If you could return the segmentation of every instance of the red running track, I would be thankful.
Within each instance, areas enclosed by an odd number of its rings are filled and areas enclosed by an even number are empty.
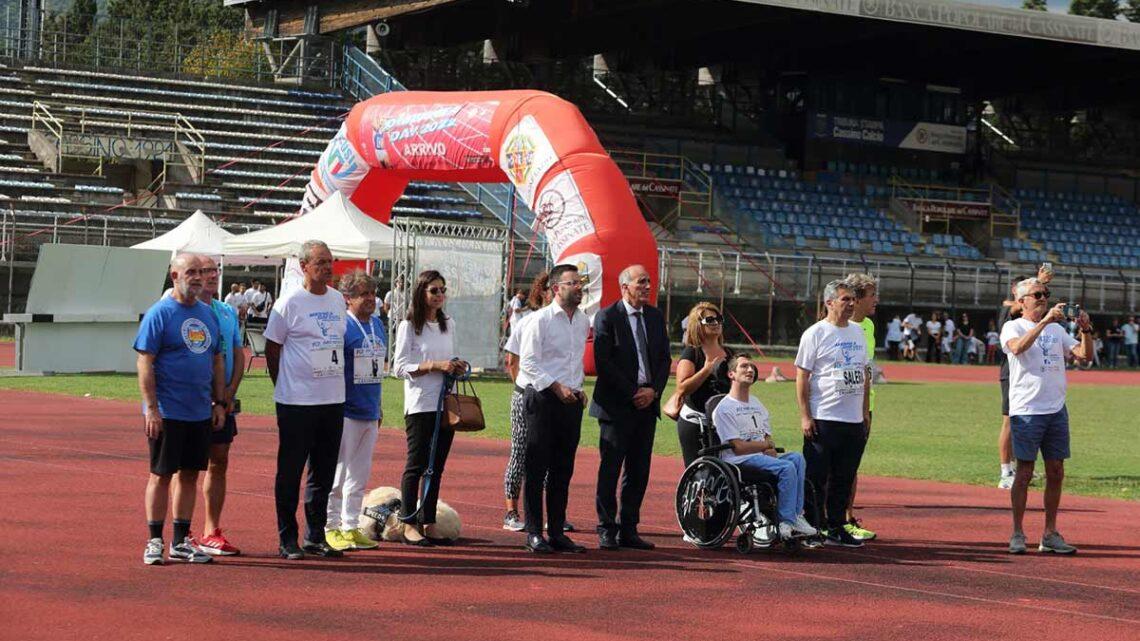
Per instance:
[[[657,552],[602,552],[588,533],[576,537],[591,547],[586,555],[537,558],[521,551],[521,535],[501,531],[501,475],[508,445],[503,442],[459,436],[443,481],[443,497],[457,507],[466,523],[461,545],[424,551],[395,544],[335,560],[285,563],[276,557],[272,492],[276,438],[270,417],[243,417],[233,455],[225,526],[247,555],[206,566],[144,567],[140,558],[145,536],[142,508],[146,461],[140,422],[133,403],[0,391],[0,510],[4,525],[0,613],[5,639],[298,639],[345,638],[487,640],[543,638],[551,640],[737,638],[978,639],[1134,640],[1140,625],[1140,503],[1067,497],[1062,518],[1063,532],[1082,550],[1077,557],[1009,556],[1004,551],[1008,533],[1007,494],[995,489],[880,478],[863,478],[859,497],[866,521],[882,538],[860,550],[812,549],[795,558],[765,551],[743,557],[730,548],[701,552],[681,542],[671,509],[675,482],[682,468],[676,459],[656,458],[641,530],[659,545]],[[597,450],[582,448],[572,489],[570,518],[581,527],[592,524],[592,490]],[[385,429],[376,450],[372,484],[394,485],[402,469],[403,435]],[[1040,533],[1041,513],[1027,516],[1030,538]],[[663,425],[659,438],[674,437]]]

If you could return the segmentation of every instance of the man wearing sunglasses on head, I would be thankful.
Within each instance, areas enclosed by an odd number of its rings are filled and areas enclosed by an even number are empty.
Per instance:
[[[1068,413],[1065,405],[1066,389],[1066,357],[1070,352],[1081,361],[1090,360],[1094,350],[1091,324],[1086,313],[1081,310],[1076,317],[1081,337],[1079,341],[1068,334],[1059,322],[1065,320],[1065,303],[1058,303],[1050,308],[1049,289],[1035,277],[1018,282],[1014,298],[1021,306],[1022,316],[1002,326],[1000,342],[1010,362],[1010,420],[1013,451],[1017,464],[1011,495],[1013,530],[1009,545],[1009,553],[1022,555],[1026,550],[1026,539],[1022,527],[1028,489],[1039,450],[1045,463],[1046,481],[1044,496],[1045,527],[1038,551],[1059,554],[1073,554],[1077,549],[1066,542],[1056,528],[1056,519],[1061,497],[1065,461],[1070,455]]]
[[[641,538],[637,531],[641,504],[649,479],[651,457],[657,419],[660,415],[660,398],[669,377],[671,359],[663,314],[649,303],[653,283],[648,272],[642,265],[631,265],[618,274],[622,298],[599,312],[594,320],[594,360],[597,379],[589,414],[598,419],[600,427],[599,449],[601,457],[597,480],[596,509],[599,520],[598,531],[600,548],[610,550],[622,547],[651,550],[655,545]],[[620,510],[616,496],[619,476],[622,480]]]

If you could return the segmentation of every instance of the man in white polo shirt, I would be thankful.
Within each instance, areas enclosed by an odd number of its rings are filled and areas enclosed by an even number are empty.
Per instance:
[[[265,332],[267,365],[275,386],[274,395],[279,433],[275,494],[281,557],[292,560],[304,558],[304,552],[324,557],[343,556],[341,552],[330,547],[325,540],[328,497],[334,481],[343,427],[345,394],[344,379],[344,336],[346,328],[346,304],[342,294],[328,285],[332,276],[332,255],[326,243],[310,240],[302,245],[300,265],[304,274],[303,286],[287,295],[272,309]],[[307,461],[309,468],[305,494],[305,514],[308,528],[302,550],[297,543],[298,529],[296,513],[301,477]]]
[[[797,370],[796,386],[804,440],[803,451],[807,466],[807,478],[811,480],[824,503],[824,510],[808,510],[812,514],[822,514],[827,544],[860,548],[864,542],[853,537],[845,528],[847,503],[868,436],[870,375],[864,332],[860,326],[850,322],[856,303],[855,291],[846,281],[836,280],[827,284],[824,291],[824,301],[828,311],[827,317],[808,328],[801,337],[795,363]]]
[[[1045,527],[1038,551],[1061,554],[1074,554],[1077,548],[1066,543],[1056,528],[1056,519],[1061,497],[1065,461],[1070,455],[1068,415],[1066,405],[1066,356],[1071,352],[1078,360],[1089,361],[1094,351],[1091,323],[1083,310],[1076,317],[1081,337],[1079,342],[1067,333],[1060,322],[1065,320],[1065,303],[1049,307],[1049,289],[1035,277],[1018,282],[1015,293],[1022,310],[1022,317],[1007,322],[1002,326],[1000,341],[1010,365],[1009,409],[1012,443],[1017,465],[1011,493],[1013,529],[1008,551],[1013,554],[1026,552],[1026,539],[1022,527],[1028,489],[1039,450],[1046,467],[1046,485],[1044,495]]]

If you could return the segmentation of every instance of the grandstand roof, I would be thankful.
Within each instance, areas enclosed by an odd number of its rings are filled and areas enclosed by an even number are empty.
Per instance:
[[[949,0],[618,0],[587,2],[580,0],[392,0],[379,6],[354,0],[336,0],[321,4],[321,30],[325,32],[386,18],[393,30],[389,38],[399,45],[452,45],[488,38],[502,41],[507,57],[560,59],[601,53],[622,54],[627,63],[672,68],[734,63],[759,66],[774,72],[797,72],[888,77],[956,86],[985,97],[1062,88],[1068,93],[1095,100],[1113,97],[1134,98],[1134,82],[1140,78],[1140,24],[979,5]],[[305,1],[286,0],[271,4],[280,11],[282,35],[300,26]],[[266,3],[244,5],[255,19]]]

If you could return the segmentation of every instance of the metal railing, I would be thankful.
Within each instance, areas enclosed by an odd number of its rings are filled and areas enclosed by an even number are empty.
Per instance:
[[[134,25],[122,20],[102,20],[82,31],[63,23],[46,24],[42,30],[18,27],[9,5],[8,18],[0,28],[0,60],[8,62],[34,62],[38,65],[55,68],[84,68],[102,71],[250,83],[284,83],[327,87],[334,83],[339,45],[331,40],[312,40],[299,47],[295,39],[258,39],[252,32],[219,30],[188,36],[186,31],[173,24],[159,28]]]
[[[47,105],[39,101],[33,101],[32,126],[33,130],[43,129],[55,140],[56,156],[54,170],[61,171],[62,165],[63,137],[63,122],[52,114]]]
[[[608,153],[627,178],[640,178],[673,182],[679,187],[675,204],[661,212],[654,209],[653,214],[658,224],[669,230],[675,230],[678,219],[684,216],[696,216],[706,219],[712,219],[712,184],[707,175],[694,163],[684,156],[671,154],[650,153],[638,150],[612,150]]]
[[[175,127],[174,138],[176,145],[181,145],[192,151],[191,157],[192,167],[187,167],[193,169],[192,173],[196,183],[200,184],[204,180],[205,172],[206,140],[204,135],[186,118],[181,113],[177,113],[174,120]]]

